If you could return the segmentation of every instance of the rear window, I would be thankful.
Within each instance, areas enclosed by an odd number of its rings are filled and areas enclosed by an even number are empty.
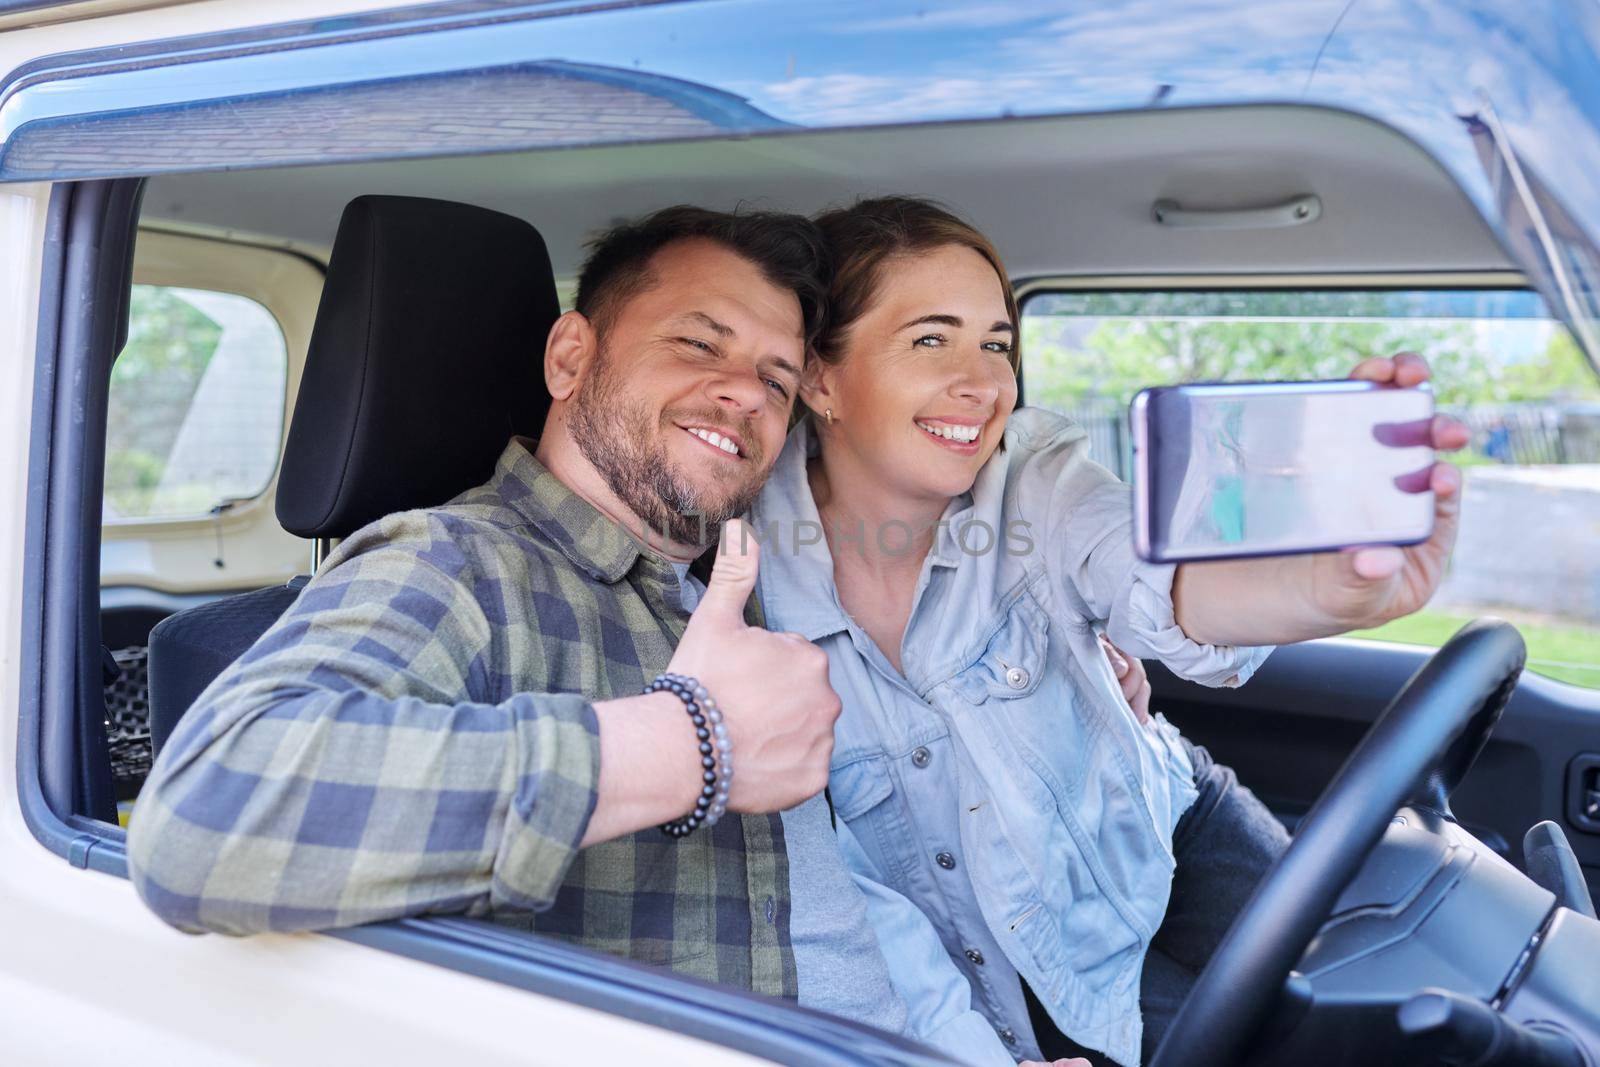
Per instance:
[[[1128,403],[1144,386],[1207,380],[1282,380],[1344,377],[1360,359],[1410,349],[1426,356],[1433,367],[1438,408],[1463,420],[1473,433],[1469,449],[1449,459],[1464,468],[1466,483],[1461,532],[1449,575],[1430,605],[1421,612],[1357,636],[1437,646],[1476,614],[1497,614],[1516,623],[1528,641],[1531,669],[1576,684],[1600,688],[1600,558],[1592,550],[1600,531],[1600,381],[1562,325],[1551,317],[1539,295],[1523,290],[1387,290],[1035,292],[1022,307],[1023,379],[1027,403],[1065,412],[1086,426],[1095,459],[1125,478],[1129,469]]]
[[[128,342],[114,364],[110,386],[103,516],[106,522],[198,518],[229,502],[256,497],[266,489],[276,468],[282,436],[288,360],[284,335],[271,313],[260,303],[238,294],[166,286],[134,285]]]

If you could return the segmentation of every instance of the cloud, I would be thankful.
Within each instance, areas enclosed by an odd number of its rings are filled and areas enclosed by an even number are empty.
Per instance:
[[[906,14],[876,19],[844,22],[838,32],[853,34],[911,31],[915,32],[963,28],[975,29],[1017,25],[1024,22],[1057,16],[1062,8],[1058,0],[1009,0],[1009,2],[971,3],[947,7],[929,7]]]

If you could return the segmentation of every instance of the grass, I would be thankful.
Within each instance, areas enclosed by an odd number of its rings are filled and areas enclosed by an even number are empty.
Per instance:
[[[1528,669],[1552,678],[1589,688],[1600,688],[1600,626],[1587,626],[1549,617],[1534,617],[1507,610],[1488,608],[1482,613],[1497,615],[1514,624],[1523,636],[1528,648]],[[1430,609],[1425,609],[1376,629],[1353,632],[1348,636],[1435,647],[1442,644],[1476,615]]]

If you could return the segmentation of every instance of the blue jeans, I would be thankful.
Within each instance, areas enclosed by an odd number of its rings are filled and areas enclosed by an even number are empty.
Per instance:
[[[1201,971],[1260,880],[1289,845],[1289,834],[1253,792],[1240,784],[1232,769],[1215,762],[1205,748],[1187,743],[1200,795],[1175,827],[1173,846],[1176,863],[1168,910],[1147,954],[1141,981],[1141,1005],[1144,1022],[1143,1057],[1148,1062]],[[1059,1032],[1024,982],[1024,990],[1036,1036],[1047,1060],[1081,1055],[1097,1066],[1111,1062],[1100,1054],[1085,1050]]]

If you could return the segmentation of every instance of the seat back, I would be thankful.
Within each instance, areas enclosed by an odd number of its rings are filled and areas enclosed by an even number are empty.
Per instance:
[[[486,480],[511,435],[538,436],[551,401],[541,378],[544,341],[560,310],[548,254],[538,231],[520,219],[471,205],[410,197],[364,196],[349,203],[341,217],[286,444],[276,497],[277,516],[284,528],[301,537],[338,539],[394,511],[437,505]],[[287,610],[305,579],[284,586],[254,591],[176,613],[151,630],[149,651],[151,735],[157,752],[195,698]]]
[[[184,711],[223,670],[246,651],[293,602],[308,579],[302,575],[285,584],[227,597],[172,614],[155,625],[149,635],[148,675],[151,746],[158,754]]]

